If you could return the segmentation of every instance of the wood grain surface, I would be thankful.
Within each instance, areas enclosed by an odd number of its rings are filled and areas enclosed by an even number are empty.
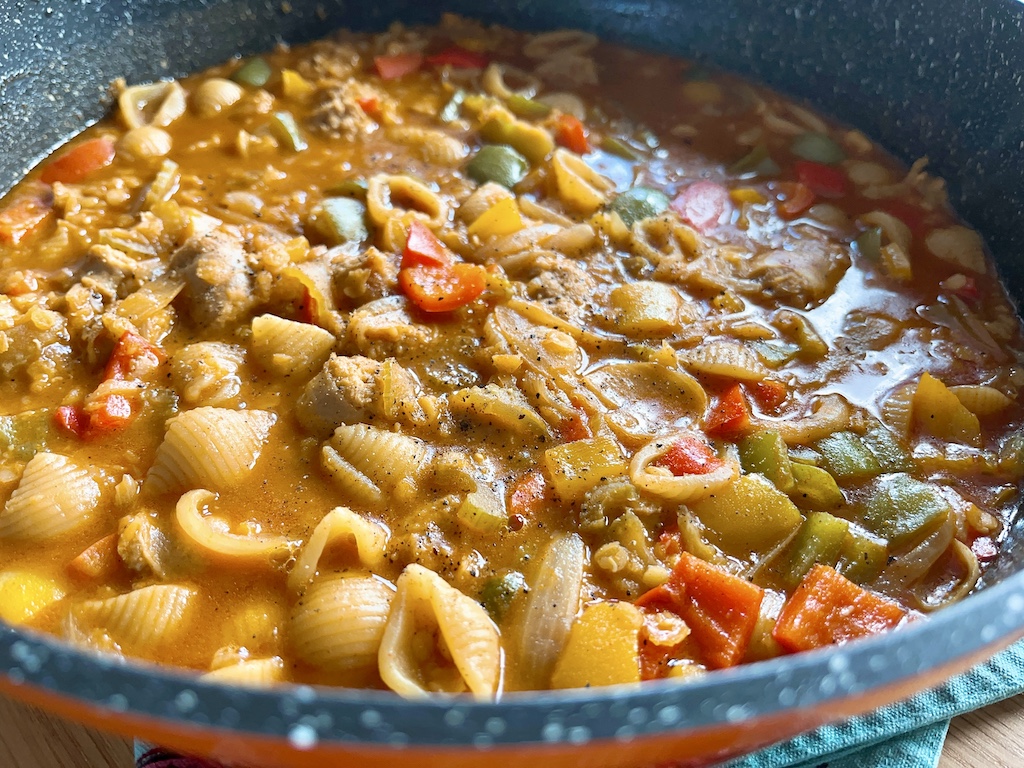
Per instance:
[[[46,714],[40,711],[0,697],[0,765],[4,768],[129,768],[132,764],[132,750],[128,742]],[[953,720],[939,768],[1019,768],[1024,765],[1024,694]]]

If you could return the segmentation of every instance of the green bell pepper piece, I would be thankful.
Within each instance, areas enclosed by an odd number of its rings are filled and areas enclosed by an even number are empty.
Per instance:
[[[511,189],[517,183],[525,177],[529,167],[529,163],[525,157],[510,146],[500,144],[483,146],[472,159],[467,166],[467,174],[480,184],[492,181]]]
[[[794,138],[790,146],[791,151],[800,158],[811,161],[829,165],[835,165],[845,160],[845,154],[838,144],[825,134],[814,132],[808,132],[799,135]]]
[[[626,225],[631,228],[635,222],[658,215],[669,207],[669,198],[661,191],[642,186],[635,186],[618,196],[610,205],[611,210],[617,213]]]
[[[553,110],[550,106],[541,102],[523,96],[519,94],[512,94],[507,100],[507,104],[511,112],[517,116],[532,119],[539,119],[547,116]]]
[[[880,574],[887,563],[888,557],[888,549],[884,542],[879,541],[867,535],[851,529],[844,541],[839,557],[838,571],[848,579],[858,584],[864,584],[874,581]]]
[[[859,253],[873,263],[878,264],[881,259],[881,229],[878,227],[873,227],[863,232],[854,240]]]
[[[270,126],[271,133],[285,146],[295,152],[304,151],[309,146],[302,137],[297,124],[292,114],[286,111],[282,111],[272,114]]]
[[[255,57],[250,59],[232,74],[232,79],[236,82],[253,87],[261,87],[267,84],[272,75],[272,69],[268,63],[261,57]]]
[[[790,497],[799,508],[817,510],[829,510],[838,508],[845,502],[845,498],[832,475],[822,468],[809,464],[798,463],[794,460],[791,464],[791,472],[794,482],[788,493]]]
[[[794,589],[815,564],[834,566],[839,559],[843,544],[849,530],[849,523],[826,512],[813,512],[802,524],[798,531],[772,564],[772,569],[777,575],[781,584],[788,589]]]
[[[367,239],[369,234],[365,221],[366,207],[361,201],[348,197],[332,197],[323,200],[313,213],[313,224],[318,233],[331,245],[338,245],[349,242],[361,242]]]
[[[864,521],[870,531],[886,539],[894,549],[921,539],[941,525],[952,511],[950,505],[937,489],[904,473],[884,475],[865,506]]]
[[[893,433],[884,426],[879,424],[868,431],[861,439],[862,443],[875,457],[880,467],[883,472],[897,472],[909,470],[913,464],[911,455],[900,443]]]
[[[733,174],[753,174],[759,176],[774,176],[779,174],[781,170],[777,163],[772,159],[766,145],[758,144],[746,155],[729,167],[729,172]]]
[[[479,601],[494,621],[500,623],[508,611],[516,595],[523,591],[526,584],[523,574],[517,571],[510,571],[502,575],[490,578],[483,586],[480,593]]]
[[[788,493],[794,485],[794,479],[791,462],[786,444],[777,430],[765,429],[749,435],[740,442],[739,446],[742,468],[749,473],[759,473],[765,477],[780,490]]]
[[[858,479],[873,477],[882,471],[879,461],[856,434],[844,431],[830,435],[818,441],[816,447],[823,455],[826,467],[837,480]]]

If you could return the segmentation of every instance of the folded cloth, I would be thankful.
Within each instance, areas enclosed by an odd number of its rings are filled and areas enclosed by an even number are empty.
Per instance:
[[[831,768],[934,768],[938,765],[950,718],[1024,692],[1024,640],[984,663],[938,687],[872,713],[823,727],[724,764],[721,768],[817,768],[825,762]],[[136,742],[137,768],[218,768],[213,763],[182,757]]]

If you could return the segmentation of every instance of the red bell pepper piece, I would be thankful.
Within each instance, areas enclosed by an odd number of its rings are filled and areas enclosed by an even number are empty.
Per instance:
[[[547,482],[542,472],[538,470],[532,470],[523,475],[513,484],[509,497],[509,513],[531,520],[553,497],[553,488]]]
[[[706,562],[684,551],[668,579],[665,583],[641,595],[635,604],[640,608],[654,610],[668,610],[680,616],[686,623],[706,665],[711,668],[722,668],[739,664],[745,656],[758,619],[764,591],[759,587]]]
[[[711,448],[702,441],[692,436],[684,436],[675,441],[666,453],[656,463],[669,469],[675,476],[708,474],[724,466],[724,462],[717,456]]]
[[[739,384],[735,384],[722,394],[706,419],[705,431],[708,435],[728,439],[735,439],[742,436],[751,426],[749,407]]]
[[[680,192],[670,203],[670,208],[689,224],[702,233],[706,233],[714,229],[723,215],[731,208],[731,202],[728,190],[723,186],[714,182],[705,180],[696,182]]]
[[[118,431],[128,426],[134,419],[138,415],[126,396],[118,394],[111,394],[95,399],[86,405],[84,412],[88,417],[88,422],[83,436],[88,439]]]
[[[839,168],[807,160],[798,160],[795,164],[798,180],[818,196],[826,198],[841,198],[847,194],[849,186],[848,180],[844,172]]]
[[[474,52],[458,46],[451,46],[438,53],[427,57],[425,62],[434,66],[448,66],[465,69],[482,69],[487,67],[489,63],[488,57],[480,53]]]
[[[56,182],[73,183],[80,181],[93,172],[111,163],[115,154],[114,141],[108,137],[100,137],[86,141],[71,148],[47,164],[42,171],[40,178],[42,182],[49,184]]]
[[[897,604],[864,589],[845,578],[829,566],[817,564],[809,572],[783,607],[772,633],[775,640],[785,649],[792,652],[808,650],[872,635],[893,628],[903,620],[907,613]]]
[[[379,76],[385,80],[396,79],[417,71],[421,68],[424,61],[423,56],[417,52],[374,57],[374,65]]]
[[[415,219],[410,226],[405,246],[401,265],[402,269],[419,266],[438,267],[451,267],[455,262],[455,258],[424,223]]]
[[[161,348],[152,344],[139,335],[131,331],[125,331],[119,338],[115,345],[104,371],[104,381],[138,378],[144,375],[166,361],[167,355]]]
[[[555,137],[558,144],[578,154],[583,155],[591,151],[584,125],[577,117],[567,114],[561,114],[558,118]]]
[[[786,385],[782,382],[771,379],[765,379],[761,381],[753,384],[753,395],[762,409],[770,411],[777,409],[785,400],[788,394]]]
[[[413,266],[399,271],[399,284],[403,292],[419,309],[429,313],[448,312],[470,303],[481,295],[486,287],[486,272],[483,266],[458,262],[449,267]]]
[[[81,409],[71,405],[59,406],[54,415],[55,422],[58,428],[69,434],[79,438],[83,437],[87,423],[87,417],[82,413]]]

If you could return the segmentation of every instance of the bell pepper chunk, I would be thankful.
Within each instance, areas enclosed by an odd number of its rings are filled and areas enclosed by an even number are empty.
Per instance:
[[[797,652],[845,642],[879,633],[897,626],[906,616],[905,611],[898,605],[858,586],[841,575],[832,567],[818,564],[812,568],[782,609],[772,633],[775,640],[788,651]]]
[[[815,201],[815,193],[806,185],[800,182],[779,182],[776,186],[776,190],[779,194],[779,203],[778,210],[783,217],[788,219],[797,218],[813,205]]]
[[[723,668],[737,665],[742,661],[757,623],[764,592],[761,588],[683,551],[667,582],[642,595],[636,602],[637,607],[655,610],[668,610],[680,616],[690,628],[692,638],[700,652],[702,661],[710,668]]]
[[[780,583],[788,590],[796,588],[812,567],[818,564],[834,566],[839,559],[849,530],[849,523],[826,512],[814,512],[803,522],[795,535],[772,562],[771,569]]]
[[[392,55],[374,57],[374,66],[379,76],[385,80],[397,79],[417,71],[421,68],[424,62],[424,57],[418,53],[405,53]]]
[[[735,384],[722,394],[705,421],[705,431],[708,435],[728,439],[735,439],[740,437],[748,431],[751,425],[750,411],[742,390],[739,384]]]
[[[418,266],[439,267],[450,267],[455,261],[453,256],[423,222],[414,220],[410,226],[405,246],[401,265],[402,269]]]
[[[788,493],[794,484],[793,469],[786,444],[777,430],[763,429],[748,435],[739,445],[741,463],[745,472],[761,474],[780,490]]]
[[[798,180],[818,196],[826,198],[841,198],[847,194],[849,186],[848,180],[845,174],[841,169],[821,163],[808,160],[799,160],[794,164]]]
[[[574,116],[567,114],[563,114],[558,117],[555,140],[558,144],[580,155],[588,154],[590,147],[585,128],[582,122]]]
[[[125,331],[118,339],[107,363],[104,373],[104,380],[123,380],[140,377],[153,370],[166,361],[167,356],[163,349],[151,343],[141,336],[131,331]]]
[[[449,267],[416,266],[400,270],[398,283],[406,296],[421,310],[432,313],[452,311],[473,301],[483,293],[486,287],[486,272],[483,266],[459,262]]]
[[[708,474],[724,466],[724,462],[703,442],[691,436],[684,436],[675,441],[666,453],[656,464],[669,469],[675,476]]]
[[[112,533],[98,540],[88,547],[68,563],[66,570],[70,576],[84,580],[109,580],[116,575],[122,564],[117,550],[118,534]]]
[[[68,183],[79,182],[95,171],[108,165],[113,161],[115,153],[114,142],[110,137],[99,137],[79,144],[66,151],[45,166],[40,177],[41,181],[48,184],[57,182]]]

